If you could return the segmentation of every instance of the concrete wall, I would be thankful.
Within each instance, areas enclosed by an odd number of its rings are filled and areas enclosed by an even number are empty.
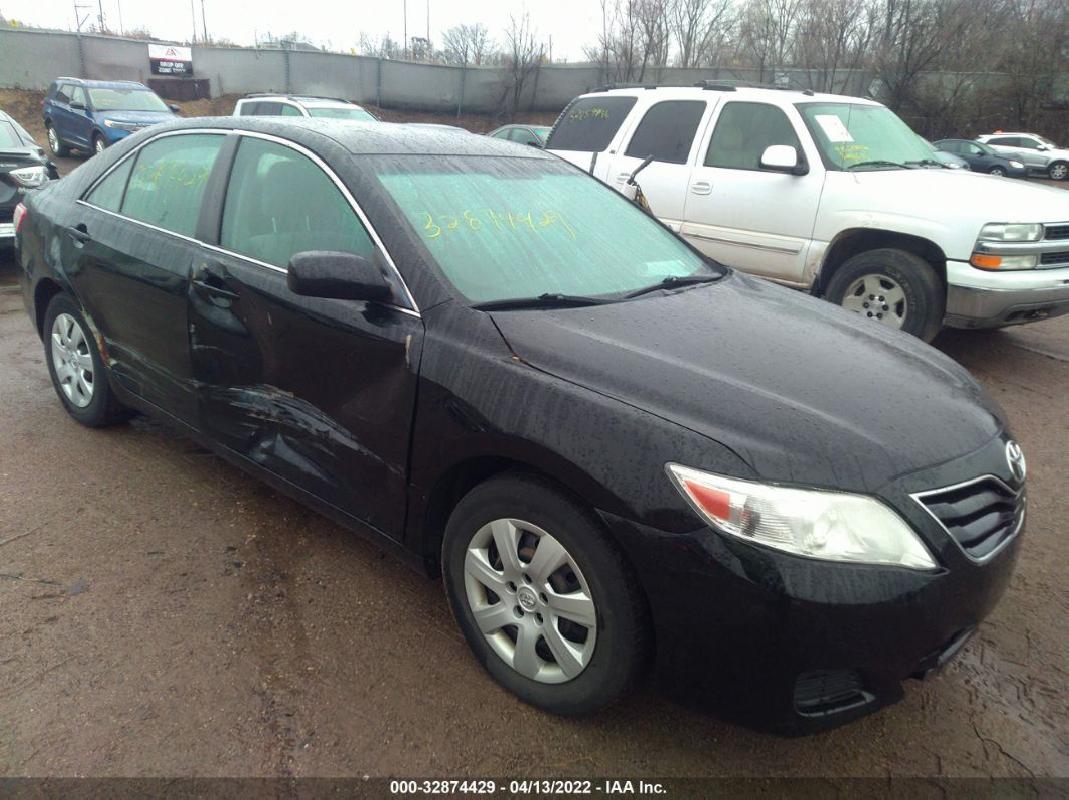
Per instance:
[[[212,96],[268,91],[293,92],[342,97],[390,107],[440,111],[495,112],[502,106],[510,82],[507,69],[499,67],[454,67],[312,51],[260,50],[193,46],[194,76],[209,79]],[[42,90],[58,75],[145,81],[150,76],[146,42],[105,36],[0,28],[0,86]],[[867,94],[873,75],[865,71],[841,71],[831,77],[816,70],[790,68],[770,70],[723,68],[693,69],[657,68],[647,70],[642,82],[687,85],[706,79],[750,81],[860,95]],[[612,69],[588,65],[543,65],[527,79],[521,103],[523,109],[558,110],[577,95],[616,79]],[[1069,76],[1056,76],[1055,99],[1069,98]],[[1005,77],[988,74],[984,80],[997,82]]]

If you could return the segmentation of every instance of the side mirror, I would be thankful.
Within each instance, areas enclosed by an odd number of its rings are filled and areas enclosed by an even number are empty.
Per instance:
[[[86,106],[81,101],[73,100],[69,104],[69,108],[77,110],[85,110]]]
[[[173,112],[177,114],[181,112],[181,108],[178,105],[174,104],[168,104],[168,108]]]
[[[287,285],[292,292],[302,296],[384,302],[392,298],[392,291],[381,270],[372,259],[350,253],[331,251],[306,251],[294,255],[288,264]]]
[[[796,175],[803,175],[808,173],[808,167],[800,161],[797,149],[790,145],[769,145],[762,154],[759,163],[760,167],[765,170],[780,172]]]

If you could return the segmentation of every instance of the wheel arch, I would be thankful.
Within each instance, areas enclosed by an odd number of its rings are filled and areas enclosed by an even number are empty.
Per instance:
[[[822,297],[829,282],[839,267],[854,255],[871,250],[885,248],[901,249],[919,256],[931,265],[945,290],[946,284],[946,255],[938,245],[926,238],[891,230],[863,228],[846,229],[839,233],[828,248],[813,288],[813,293]]]
[[[63,289],[59,282],[51,278],[42,278],[36,285],[34,291],[34,311],[35,325],[40,338],[44,339],[44,322],[48,306],[55,295],[62,293]]]

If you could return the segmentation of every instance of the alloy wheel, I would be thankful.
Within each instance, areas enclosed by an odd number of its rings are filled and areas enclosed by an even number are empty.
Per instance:
[[[557,539],[538,526],[518,519],[497,519],[481,527],[469,542],[465,558],[465,590],[468,603],[476,624],[495,653],[518,673],[539,683],[558,684],[571,680],[581,673],[590,662],[594,650],[597,627],[597,612],[589,586],[574,558]]]
[[[49,126],[47,130],[47,137],[50,148],[54,153],[57,153],[59,146],[58,136],[55,131],[54,127]]]
[[[860,277],[850,284],[841,301],[842,307],[865,316],[890,327],[901,329],[905,321],[908,310],[905,294],[901,286],[897,282],[886,275],[878,274],[868,274]]]
[[[51,334],[51,355],[56,379],[61,389],[71,404],[79,408],[84,408],[90,404],[93,398],[94,382],[94,369],[88,341],[79,323],[70,313],[60,313],[53,323]]]
[[[96,154],[102,153],[106,147],[104,140],[99,136],[94,139],[94,150]]]
[[[1062,163],[1060,163],[1053,166],[1049,169],[1049,177],[1053,180],[1065,180],[1069,172],[1069,165]]]
[[[1000,167],[995,167],[990,170],[990,174],[996,176],[1005,176],[1005,170]]]

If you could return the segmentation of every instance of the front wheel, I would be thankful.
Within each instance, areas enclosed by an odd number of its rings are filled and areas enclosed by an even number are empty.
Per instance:
[[[1048,176],[1051,180],[1060,181],[1065,180],[1069,175],[1069,165],[1065,162],[1057,162],[1048,166]]]
[[[99,134],[94,134],[92,142],[93,144],[93,151],[95,155],[101,153],[107,148],[107,144],[103,136]]]
[[[945,294],[940,281],[929,262],[912,253],[894,248],[881,248],[860,253],[848,259],[835,271],[826,288],[825,298],[878,323],[901,330],[930,342],[941,329],[945,307]]]
[[[648,637],[644,600],[625,560],[587,509],[543,480],[519,474],[494,479],[475,488],[460,501],[447,523],[442,552],[443,578],[451,608],[474,654],[493,678],[527,703],[558,715],[576,715],[592,712],[616,700],[638,677],[647,657]]]
[[[54,155],[61,157],[69,156],[69,148],[61,142],[58,134],[53,125],[49,124],[46,127],[49,146]]]
[[[1000,166],[996,166],[989,169],[989,174],[995,176],[1004,177],[1006,174],[1006,170]]]

